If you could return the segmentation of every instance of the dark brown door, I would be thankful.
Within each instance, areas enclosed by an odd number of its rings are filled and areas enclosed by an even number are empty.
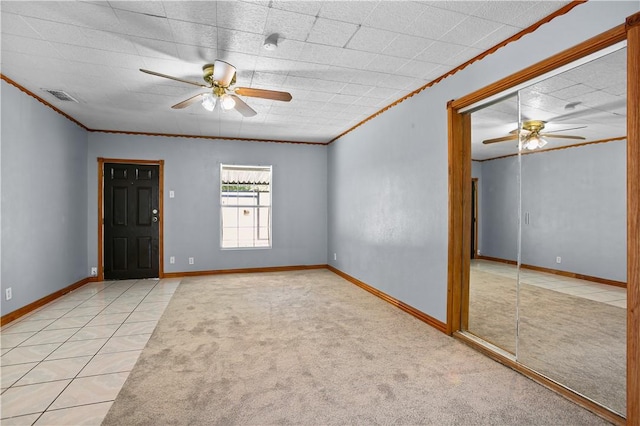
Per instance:
[[[159,274],[159,165],[104,163],[104,279],[123,279],[156,278]]]

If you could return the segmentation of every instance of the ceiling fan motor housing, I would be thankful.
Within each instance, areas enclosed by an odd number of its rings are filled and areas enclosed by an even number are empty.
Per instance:
[[[523,130],[526,130],[533,133],[537,133],[544,129],[545,125],[545,121],[539,120],[528,120],[523,122],[522,126]]]
[[[206,64],[202,66],[203,72],[203,78],[206,82],[212,86],[217,87],[228,87],[236,83],[236,73],[234,70],[233,76],[230,82],[227,86],[221,86],[218,81],[213,80],[214,70],[214,64]]]

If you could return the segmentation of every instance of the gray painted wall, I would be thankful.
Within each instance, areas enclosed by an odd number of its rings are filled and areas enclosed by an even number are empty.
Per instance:
[[[626,140],[524,156],[522,163],[522,210],[529,213],[529,223],[522,228],[522,263],[531,264],[626,282],[627,273],[626,160]],[[561,257],[563,263],[555,264],[557,255]]]
[[[598,144],[522,156],[522,214],[529,213],[529,223],[522,222],[522,263],[626,282],[626,141],[617,141],[602,144]],[[513,177],[517,170],[517,157],[482,162],[483,207],[481,223],[484,237],[481,241],[481,251],[485,255],[515,260],[517,255],[517,204],[518,196],[517,179]],[[555,263],[558,256],[562,258],[562,264]]]
[[[482,162],[482,177],[479,181],[480,191],[479,222],[480,226],[479,249],[482,255],[494,257],[516,261],[518,252],[519,206],[519,197],[520,167],[517,157],[508,157]]]
[[[478,161],[472,161],[471,165],[472,167],[471,174],[472,172],[472,178],[479,178],[481,177],[482,169],[482,162]]]
[[[329,146],[329,256],[330,264],[372,286],[426,313],[445,310],[446,288],[439,284],[446,281],[447,249],[438,242],[446,241],[447,233],[446,221],[447,209],[446,110],[433,107],[416,96],[387,111]],[[445,123],[445,127],[431,129],[424,124],[425,116]]]
[[[556,18],[532,34],[527,35],[394,107],[336,141],[329,148],[329,261],[333,266],[414,307],[441,321],[446,322],[448,224],[447,137],[446,102],[472,92],[624,22],[626,17],[638,11],[638,2],[588,2],[573,9],[569,14]]]
[[[1,253],[1,281],[2,293],[0,309],[4,315],[50,294],[88,276],[86,245],[87,168],[86,161],[87,150],[85,130],[2,80],[1,137],[2,142],[1,187],[2,246]],[[8,286],[12,288],[13,298],[5,302],[5,290]]]
[[[97,266],[97,157],[131,159],[164,160],[164,272],[179,272],[257,267],[325,264],[327,249],[327,154],[325,146],[181,138],[90,133],[87,159],[88,201],[87,246],[89,266]],[[220,250],[219,170],[220,163],[248,165],[273,165],[273,213],[272,220],[273,240],[271,249]],[[169,190],[174,190],[175,198],[169,199]],[[188,257],[194,257],[195,263],[188,265]],[[172,265],[168,260],[175,255],[176,263]]]

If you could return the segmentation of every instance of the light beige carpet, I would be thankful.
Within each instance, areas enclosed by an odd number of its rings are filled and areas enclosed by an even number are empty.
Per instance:
[[[517,357],[518,362],[621,414],[626,414],[626,310],[603,303],[526,284],[520,284],[519,309],[520,324]],[[469,319],[469,330],[486,340],[515,354],[515,328],[516,280],[485,272],[475,270],[471,272]]]
[[[515,372],[495,362],[326,270],[217,276],[185,279],[177,290],[138,361],[104,421],[103,425],[346,425],[402,424],[459,425],[588,425],[607,424],[603,420]]]

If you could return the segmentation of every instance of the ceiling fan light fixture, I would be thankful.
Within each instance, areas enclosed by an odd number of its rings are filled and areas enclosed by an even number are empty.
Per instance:
[[[532,135],[526,138],[522,146],[523,149],[532,150],[533,150],[544,147],[547,143],[547,141],[542,137],[536,134],[532,134]]]
[[[546,139],[542,137],[538,137],[538,148],[542,148],[548,143]]]
[[[202,105],[206,110],[211,112],[215,109],[216,103],[216,97],[211,94],[207,94],[203,96]]]
[[[229,110],[234,108],[236,103],[234,99],[230,95],[226,94],[221,96],[220,101],[220,105],[224,111]]]

